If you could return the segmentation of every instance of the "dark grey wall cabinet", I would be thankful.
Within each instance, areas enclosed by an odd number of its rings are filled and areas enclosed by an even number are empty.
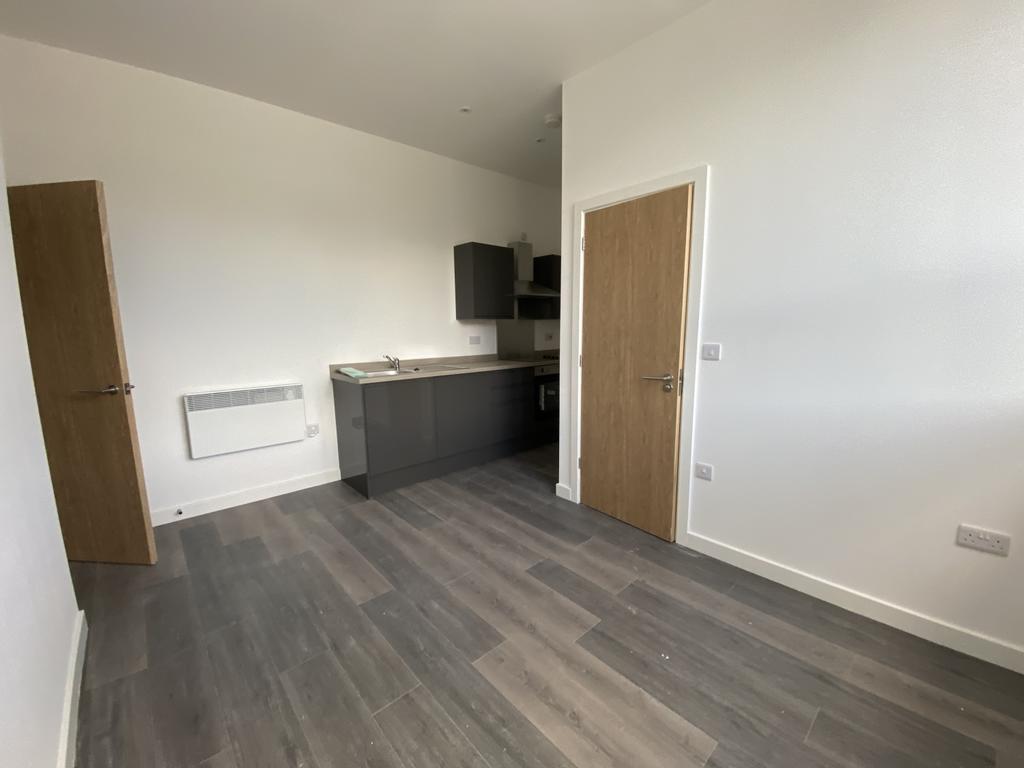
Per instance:
[[[472,373],[364,385],[332,379],[342,480],[369,497],[409,484],[488,461],[552,440],[552,432],[540,421],[534,403],[535,384],[533,367],[501,371]]]
[[[528,319],[557,319],[560,315],[560,297],[556,295],[551,297],[531,296],[518,296],[518,317]],[[561,257],[555,253],[534,258],[533,263],[533,286],[541,286],[556,291],[560,291],[560,268]]]
[[[555,253],[534,258],[533,264],[534,270],[534,283],[541,285],[560,292],[560,275],[561,257]]]
[[[522,319],[558,319],[560,315],[560,297],[530,297],[522,296],[517,298],[518,304],[518,317]]]
[[[456,297],[456,317],[461,320],[482,319],[511,319],[514,315],[514,253],[512,248],[472,242],[455,245],[454,254]]]

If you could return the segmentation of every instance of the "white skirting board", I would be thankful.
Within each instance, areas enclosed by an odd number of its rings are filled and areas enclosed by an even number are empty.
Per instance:
[[[555,492],[558,497],[570,501],[574,501],[571,488],[567,485],[562,483],[556,483]]]
[[[775,582],[924,639],[1017,672],[1024,673],[1024,647],[1017,646],[992,638],[834,583],[693,532],[681,534],[677,543]]]
[[[77,730],[79,707],[86,654],[88,627],[84,612],[80,610],[76,616],[72,634],[60,737],[58,748],[57,768],[74,768],[76,759]]]
[[[340,469],[334,468],[245,489],[213,497],[185,502],[177,505],[154,510],[151,514],[153,524],[157,526],[229,508],[336,481],[340,479]],[[183,512],[180,516],[176,513],[179,509]]]

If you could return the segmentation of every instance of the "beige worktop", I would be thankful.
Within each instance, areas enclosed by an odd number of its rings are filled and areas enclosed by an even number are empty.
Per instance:
[[[386,361],[334,364],[330,366],[330,377],[339,381],[364,385],[405,380],[474,373],[551,365],[558,366],[558,359],[510,360],[502,360],[495,355],[401,360],[401,366],[403,370],[432,365],[453,365],[459,368],[435,370],[413,371],[392,376],[354,378],[339,372],[340,368],[350,367],[368,372],[388,370],[391,366]]]

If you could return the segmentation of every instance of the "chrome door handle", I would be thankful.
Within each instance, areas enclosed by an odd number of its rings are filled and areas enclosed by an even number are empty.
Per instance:
[[[672,374],[666,373],[667,374],[652,376],[641,376],[641,380],[646,380],[659,381],[663,382],[662,390],[666,392],[670,392],[673,391],[673,385],[674,377]]]
[[[130,395],[132,390],[136,389],[136,385],[129,383],[131,382],[126,382],[123,386],[126,395]]]
[[[113,384],[102,389],[94,390],[78,390],[78,393],[85,394],[94,394],[115,395],[120,392],[120,386]]]

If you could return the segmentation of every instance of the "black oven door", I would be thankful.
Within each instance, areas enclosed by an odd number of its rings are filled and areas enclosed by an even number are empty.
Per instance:
[[[559,374],[549,374],[535,377],[535,414],[538,421],[553,421],[557,422],[559,409]]]

